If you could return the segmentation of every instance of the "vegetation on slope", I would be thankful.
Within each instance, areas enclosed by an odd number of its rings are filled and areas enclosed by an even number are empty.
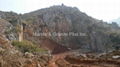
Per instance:
[[[20,42],[18,41],[13,41],[12,44],[13,46],[17,47],[20,51],[25,52],[42,52],[47,50],[40,48],[31,42],[26,40],[25,40]]]

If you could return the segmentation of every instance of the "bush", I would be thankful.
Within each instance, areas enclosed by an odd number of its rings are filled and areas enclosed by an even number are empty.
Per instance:
[[[47,51],[41,48],[37,47],[38,46],[29,41],[26,40],[21,42],[17,41],[13,41],[12,44],[13,46],[17,47],[20,51],[25,53],[26,52],[40,52]]]

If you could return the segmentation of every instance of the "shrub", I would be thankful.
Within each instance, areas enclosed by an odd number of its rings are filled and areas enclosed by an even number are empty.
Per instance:
[[[17,47],[20,51],[25,53],[26,52],[42,52],[47,50],[37,47],[38,46],[29,41],[26,40],[21,42],[17,41],[13,41],[12,44],[13,46]]]

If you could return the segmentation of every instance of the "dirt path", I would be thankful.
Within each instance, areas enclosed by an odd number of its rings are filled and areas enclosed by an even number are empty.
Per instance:
[[[110,60],[96,59],[88,59],[90,58],[86,59],[82,59],[73,57],[69,57],[68,55],[72,54],[68,52],[65,53],[57,54],[53,55],[53,57],[51,61],[49,62],[49,66],[47,67],[120,67],[120,61],[114,60]]]
[[[60,59],[64,59],[68,54],[69,56],[69,52],[64,52],[66,53],[55,54],[53,55],[52,60],[50,60],[48,67],[58,67],[58,64],[57,66],[56,61]]]
[[[68,58],[64,59],[72,65],[72,66],[79,67],[81,66],[86,67],[120,67],[120,61],[109,60],[105,60],[93,59],[87,59],[85,60],[84,58],[84,60],[73,58],[66,57]]]

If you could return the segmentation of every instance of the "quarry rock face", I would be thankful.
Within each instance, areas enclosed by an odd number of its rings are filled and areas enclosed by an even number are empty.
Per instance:
[[[83,49],[85,51],[94,51],[101,52],[105,51],[106,48],[104,47],[110,47],[110,45],[105,45],[105,43],[109,43],[108,41],[109,37],[108,36],[105,32],[108,32],[112,30],[108,27],[112,27],[109,24],[105,23],[103,23],[103,21],[98,20],[86,15],[86,14],[80,11],[76,8],[75,7],[59,6],[52,6],[52,7],[39,10],[29,13],[23,15],[22,18],[30,23],[27,26],[26,24],[26,29],[30,31],[28,32],[33,31],[33,32],[38,34],[43,33],[64,33],[69,35],[57,36],[54,35],[40,36],[38,37],[43,37],[51,39],[62,45],[68,47],[66,48],[75,49]],[[32,34],[34,33],[30,33],[34,36],[36,36]],[[28,21],[32,20],[31,22]],[[29,29],[28,27],[29,25]],[[31,39],[30,37],[29,39]]]
[[[110,40],[109,33],[115,33],[120,31],[120,29],[118,26],[117,28],[115,24],[109,24],[104,22],[100,20],[95,19],[78,10],[76,7],[70,7],[64,5],[60,6],[54,6],[47,8],[28,13],[21,15],[11,12],[1,12],[0,10],[0,67],[104,67],[102,66],[111,67],[120,67],[120,59],[120,51],[113,51],[112,50],[112,46],[116,45]],[[19,50],[16,46],[12,45],[11,46],[13,40],[17,40],[18,38],[17,32],[15,32],[17,25],[20,25],[20,21],[23,25],[23,32],[24,36],[23,37],[24,40],[28,40],[28,44],[34,43],[32,45],[38,45],[35,47],[42,48],[43,48],[49,51],[47,52],[35,53],[25,51],[25,53]],[[28,46],[20,49],[22,49],[22,50],[30,47]],[[59,32],[59,35],[54,34]],[[108,51],[110,50],[113,52],[107,52]],[[104,53],[102,54],[101,52],[106,52]],[[16,43],[19,44],[19,42]],[[40,33],[45,33],[43,34]],[[118,42],[119,44],[119,39]],[[26,44],[22,45],[23,46]]]
[[[113,24],[109,24],[102,21],[103,20],[98,20],[89,16],[82,12],[78,9],[75,7],[70,7],[63,5],[61,6],[57,5],[59,6],[54,6],[47,8],[42,9],[28,13],[21,15],[19,15],[13,12],[1,12],[0,10],[0,14],[1,18],[9,22],[10,25],[7,26],[7,28],[11,29],[12,27],[15,28],[19,23],[18,21],[20,20],[25,23],[24,26],[24,37],[25,39],[33,41],[37,43],[41,46],[40,44],[44,44],[41,42],[43,41],[42,38],[50,39],[56,42],[61,45],[73,50],[80,49],[83,51],[99,52],[103,52],[106,51],[106,47],[108,51],[112,49],[112,45],[115,45],[109,42],[109,33],[119,31],[119,27],[114,27]],[[6,36],[8,40],[14,40],[18,39],[17,34],[13,32],[9,32],[9,33],[4,36]],[[41,33],[45,34],[47,35],[40,35]],[[2,32],[5,30],[3,29],[0,31]],[[20,18],[21,16],[21,20]],[[57,32],[57,36],[56,34]]]

